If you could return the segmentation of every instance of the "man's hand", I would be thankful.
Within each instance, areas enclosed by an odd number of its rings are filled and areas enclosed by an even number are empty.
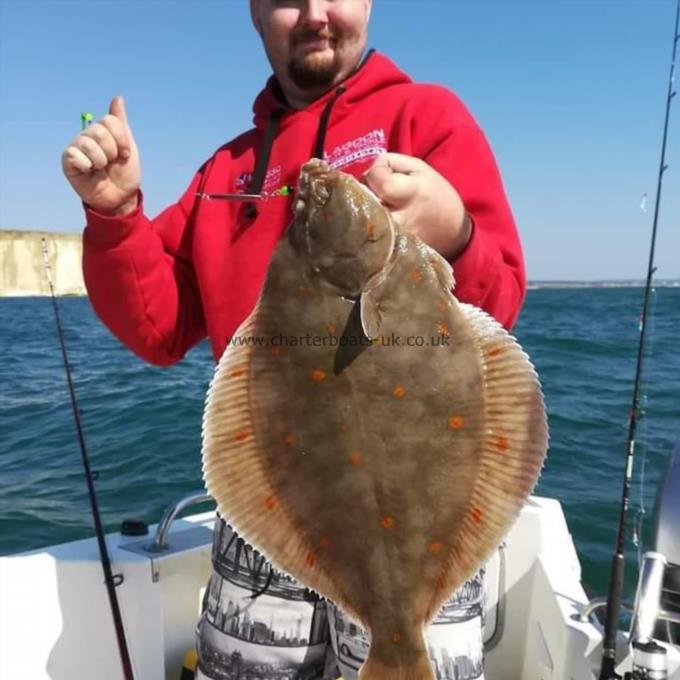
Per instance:
[[[385,153],[377,157],[364,176],[366,184],[383,202],[390,211],[393,218],[447,259],[452,260],[464,249],[471,235],[471,225],[460,197],[448,181],[424,161],[417,158],[395,153]]]
[[[127,120],[123,98],[118,96],[112,100],[108,114],[82,131],[71,141],[62,154],[62,169],[70,184],[83,201],[96,211],[112,215],[126,215],[137,207],[137,195],[141,182],[139,153]]]

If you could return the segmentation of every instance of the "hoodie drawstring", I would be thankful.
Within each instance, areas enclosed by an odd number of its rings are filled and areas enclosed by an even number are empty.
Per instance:
[[[285,110],[281,108],[274,111],[267,120],[262,146],[259,152],[256,165],[248,191],[248,193],[258,194],[262,191],[274,139],[278,131],[281,117]],[[245,209],[247,217],[252,220],[257,216],[257,208],[254,202],[248,202]]]
[[[321,116],[314,149],[313,157],[323,161],[325,140],[329,121],[332,109],[338,99],[347,89],[341,85],[335,89],[334,95],[333,95],[326,104],[322,112]]]
[[[274,140],[279,129],[280,121],[285,109],[281,108],[274,111],[267,120],[262,146],[258,155],[255,169],[247,193],[259,194],[262,190]],[[338,98],[347,90],[342,84],[335,91],[333,96],[329,99],[324,108],[321,115],[315,144],[313,157],[323,159],[324,147],[328,125],[332,109]],[[247,217],[251,220],[257,216],[257,205],[253,202],[247,202],[245,208]]]
[[[249,188],[247,193],[259,194],[262,190],[274,140],[278,131],[281,118],[286,109],[280,108],[274,111],[267,120],[262,146],[258,155],[256,165]],[[333,107],[339,98],[347,89],[341,84],[335,90],[333,95],[326,104],[321,115],[312,157],[320,159],[324,158],[324,147],[330,118]],[[257,216],[257,208],[255,203],[247,202],[245,208],[247,217],[251,220]],[[372,49],[360,65],[364,64],[373,51]]]
[[[262,190],[274,140],[278,132],[281,117],[288,109],[283,107],[274,110],[268,118],[263,139],[263,143],[258,155],[248,193],[260,194]],[[315,143],[313,157],[323,160],[325,140],[331,113],[336,101],[346,90],[345,86],[339,85],[332,96],[325,105],[321,115]],[[247,202],[245,205],[246,217],[252,221],[258,214],[255,202]],[[352,72],[351,76],[364,67],[375,50],[371,48]],[[280,97],[284,96],[278,84],[275,80],[274,85],[278,90]]]

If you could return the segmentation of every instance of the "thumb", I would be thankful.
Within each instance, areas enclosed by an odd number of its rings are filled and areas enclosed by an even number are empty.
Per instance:
[[[117,96],[112,99],[109,108],[109,113],[115,116],[121,120],[129,130],[129,127],[124,100],[122,96]]]
[[[371,167],[364,173],[363,177],[368,187],[388,206],[400,207],[406,204],[416,192],[416,181],[403,171],[395,170],[390,157],[394,154],[381,154],[376,159]]]

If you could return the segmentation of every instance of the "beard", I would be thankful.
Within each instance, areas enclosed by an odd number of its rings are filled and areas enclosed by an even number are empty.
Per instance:
[[[330,30],[326,29],[321,31],[304,30],[291,36],[291,53],[295,50],[298,44],[303,44],[308,41],[318,39],[326,39],[333,50],[332,58],[314,51],[298,56],[291,56],[288,62],[288,74],[295,85],[302,90],[317,90],[326,89],[332,86],[340,73],[342,68],[341,52],[347,39]]]

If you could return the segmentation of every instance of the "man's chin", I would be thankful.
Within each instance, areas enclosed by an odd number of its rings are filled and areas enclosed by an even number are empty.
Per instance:
[[[305,90],[319,90],[332,86],[338,74],[340,69],[334,54],[325,52],[314,53],[308,54],[302,59],[293,60],[289,65],[289,74],[291,79],[298,88]]]

